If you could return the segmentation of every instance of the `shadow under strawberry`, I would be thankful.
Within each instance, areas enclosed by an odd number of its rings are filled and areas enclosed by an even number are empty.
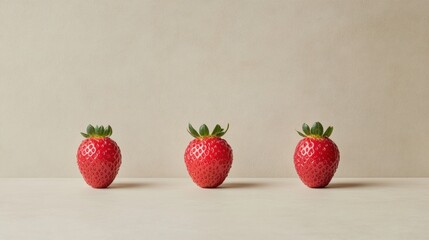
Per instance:
[[[356,188],[367,188],[376,187],[387,186],[388,184],[389,183],[371,182],[343,182],[339,183],[331,183],[325,188],[332,189],[337,189]]]
[[[126,189],[137,188],[141,188],[150,187],[151,184],[147,183],[134,183],[130,182],[128,183],[114,183],[107,188],[112,189]]]
[[[267,187],[268,185],[267,183],[255,182],[240,182],[236,183],[225,183],[218,187],[220,189],[228,189],[232,188],[237,189],[260,188]]]

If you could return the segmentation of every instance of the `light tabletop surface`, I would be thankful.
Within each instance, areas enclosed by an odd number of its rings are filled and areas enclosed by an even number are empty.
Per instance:
[[[93,189],[86,185],[82,179],[5,179],[0,179],[0,240],[29,239],[35,240],[88,239],[95,240],[124,239],[184,239],[188,240],[199,239],[363,239],[429,239],[429,179],[420,178],[368,179],[335,178],[326,189],[311,189],[304,186],[299,179],[235,179],[229,178],[219,189],[200,189],[188,178],[172,179],[118,179],[107,189]]]

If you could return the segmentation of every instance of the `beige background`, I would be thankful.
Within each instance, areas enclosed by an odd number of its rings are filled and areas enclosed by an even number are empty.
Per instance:
[[[429,177],[429,160],[427,131],[429,104],[426,93],[429,88],[429,1],[151,1],[0,1],[0,177],[79,177],[74,155],[82,138],[79,133],[88,123],[113,125],[113,137],[124,152],[120,177],[187,177],[183,161],[183,152],[191,138],[186,131],[186,123],[231,124],[230,130],[225,137],[234,148],[234,164],[230,175],[234,177],[296,177],[292,159],[294,148],[300,138],[295,132],[304,121],[310,123],[316,120],[335,126],[332,138],[340,148],[341,160],[337,177]]]

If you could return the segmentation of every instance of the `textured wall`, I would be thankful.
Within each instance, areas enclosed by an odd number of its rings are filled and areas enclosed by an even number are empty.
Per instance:
[[[79,133],[88,123],[113,125],[113,137],[123,150],[123,164],[119,177],[176,177],[187,176],[183,161],[183,152],[191,138],[186,131],[187,123],[231,124],[230,130],[225,136],[234,149],[233,177],[296,177],[292,159],[295,145],[300,138],[295,131],[304,121],[310,123],[317,120],[335,127],[332,138],[340,148],[341,160],[337,177],[387,177],[392,176],[429,177],[429,143],[426,132],[429,115],[429,101],[427,97],[429,86],[429,1],[241,1],[237,0],[217,1],[47,1],[0,1],[0,177],[76,177],[80,175],[76,167],[75,152],[82,138]]]

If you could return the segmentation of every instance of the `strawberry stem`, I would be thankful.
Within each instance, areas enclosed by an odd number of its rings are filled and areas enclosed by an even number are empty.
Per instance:
[[[96,125],[96,127],[95,127],[90,124],[89,124],[86,130],[86,133],[81,132],[81,135],[86,138],[89,138],[93,137],[97,138],[110,137],[112,134],[112,129],[110,125],[109,125],[105,128],[104,126],[100,126]]]
[[[189,122],[187,131],[188,131],[190,135],[196,138],[215,137],[221,137],[227,132],[229,128],[229,124],[228,124],[226,129],[224,129],[218,124],[216,125],[211,134],[210,133],[209,129],[206,124],[201,125],[199,129],[199,131],[195,130],[195,129]]]
[[[324,133],[324,130],[323,125],[319,122],[315,122],[312,126],[310,130],[310,127],[305,123],[303,123],[302,128],[303,133],[298,131],[297,132],[300,136],[305,137],[324,138],[329,138],[333,131],[333,127],[331,126],[328,127]]]

